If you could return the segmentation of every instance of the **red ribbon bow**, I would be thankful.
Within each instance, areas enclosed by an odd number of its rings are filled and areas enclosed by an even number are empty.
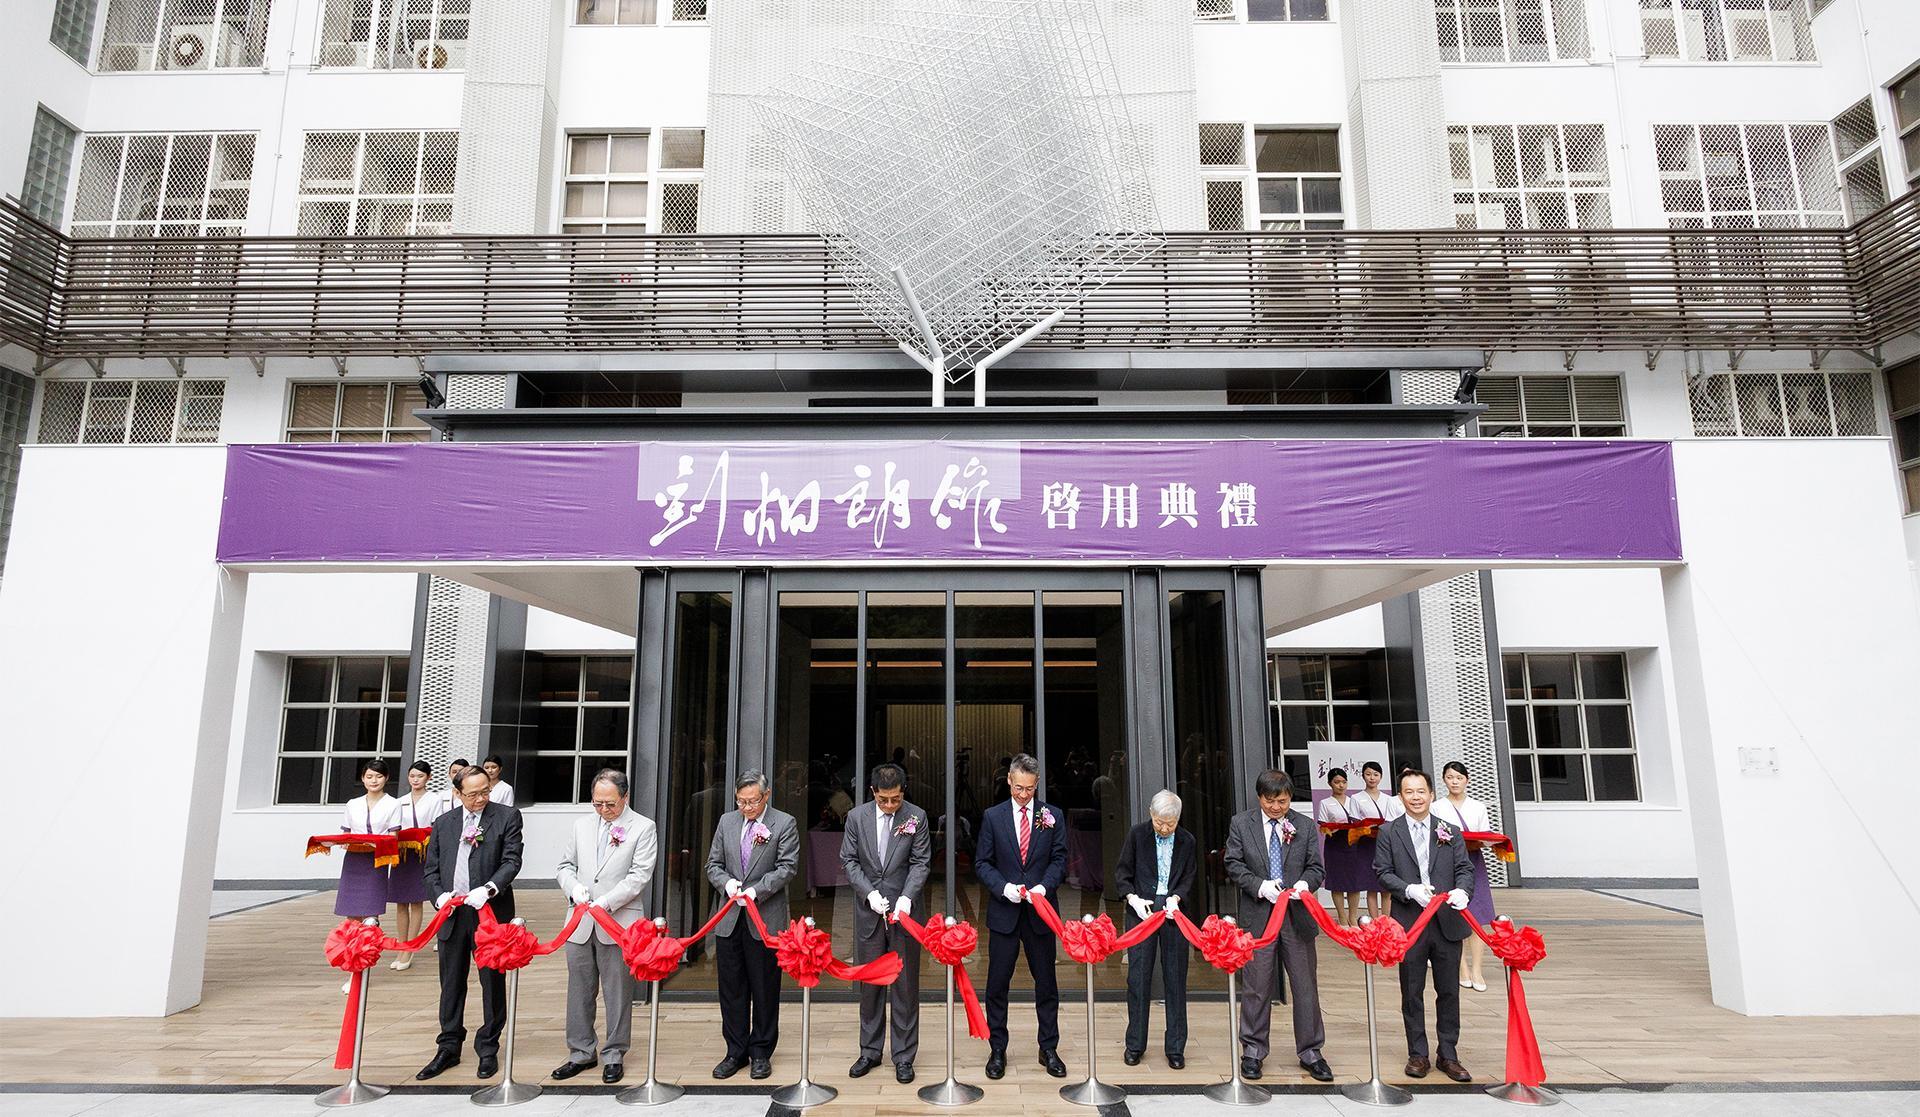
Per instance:
[[[855,966],[832,956],[830,936],[813,924],[811,919],[793,922],[778,935],[770,934],[754,899],[743,894],[739,899],[765,944],[776,952],[776,965],[804,988],[816,987],[822,972],[844,981],[883,985],[892,984],[903,966],[898,954],[890,951],[869,962]]]
[[[346,972],[358,974],[377,965],[383,948],[382,944],[385,937],[378,926],[347,919],[330,932],[325,942],[324,953],[329,964]]]
[[[978,948],[977,930],[965,921],[949,923],[937,914],[924,926],[903,913],[895,917],[897,922],[942,965],[950,968],[963,1004],[968,1023],[968,1034],[974,1039],[987,1039],[989,1035],[988,1023],[983,1009],[964,963]]]
[[[1403,927],[1389,915],[1365,923],[1348,933],[1348,946],[1364,964],[1371,965],[1393,966],[1403,960],[1412,944]]]
[[[1209,915],[1200,927],[1197,944],[1205,961],[1223,972],[1230,974],[1236,973],[1248,963],[1256,949],[1255,937],[1237,924],[1216,915]]]
[[[1529,926],[1517,927],[1509,921],[1498,921],[1482,935],[1492,953],[1511,969],[1521,972],[1531,971],[1546,955],[1543,937],[1536,929]]]
[[[535,956],[539,943],[535,935],[524,926],[512,922],[502,923],[494,919],[483,919],[475,934],[474,945],[474,960],[479,967],[504,972],[517,970],[529,964]]]

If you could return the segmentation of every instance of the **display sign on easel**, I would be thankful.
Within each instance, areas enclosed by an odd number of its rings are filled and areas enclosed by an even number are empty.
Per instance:
[[[1347,773],[1349,796],[1364,788],[1360,767],[1368,761],[1376,762],[1384,772],[1389,772],[1389,743],[1372,741],[1347,741],[1343,742],[1309,741],[1307,747],[1309,762],[1312,812],[1317,819],[1320,803],[1331,795],[1326,773],[1337,767]]]

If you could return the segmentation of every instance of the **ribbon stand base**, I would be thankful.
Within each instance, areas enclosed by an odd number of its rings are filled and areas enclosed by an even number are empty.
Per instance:
[[[681,1086],[659,1082],[656,1077],[657,1042],[659,1033],[660,982],[656,980],[651,983],[649,1037],[648,1042],[646,1076],[643,1082],[618,1094],[616,1099],[620,1104],[636,1106],[657,1106],[673,1101],[685,1094]]]
[[[373,1101],[389,1094],[389,1087],[365,1083],[361,1078],[361,1071],[371,973],[370,969],[359,974],[360,994],[356,1013],[353,1058],[348,1081],[315,1097],[316,1104],[323,1107],[336,1107],[351,1106]]]
[[[1401,1087],[1384,1082],[1380,1077],[1374,990],[1374,966],[1364,963],[1365,983],[1368,1028],[1370,1077],[1367,1082],[1343,1086],[1340,1092],[1346,1097],[1360,1103],[1381,1106],[1395,1106],[1409,1104],[1413,1098],[1411,1092]]]
[[[1516,1082],[1508,1082],[1488,1088],[1485,1092],[1490,1097],[1513,1104],[1542,1107],[1558,1104],[1563,1100],[1557,1093],[1543,1086],[1534,1086]],[[1502,973],[1508,989],[1510,1006],[1512,976],[1510,970],[1503,966]]]
[[[1082,1082],[1061,1088],[1059,1092],[1062,1098],[1073,1103],[1088,1106],[1099,1106],[1121,1103],[1126,1097],[1125,1090],[1117,1086],[1101,1082],[1097,1076],[1097,1042],[1095,1030],[1094,966],[1090,962],[1086,966],[1087,977],[1088,1063],[1088,1077]]]
[[[809,1039],[811,988],[802,985],[801,1048],[801,1073],[799,1081],[774,1092],[770,1099],[773,1103],[795,1109],[803,1109],[823,1104],[835,1098],[838,1092],[835,1088],[814,1083],[809,1079],[810,1049]]]
[[[517,993],[520,971],[516,969],[507,973],[506,1020],[501,1062],[502,1082],[497,1085],[480,1090],[471,1096],[470,1101],[475,1105],[493,1107],[524,1103],[538,1097],[544,1090],[539,1084],[516,1082],[513,1077],[517,1012]],[[515,918],[512,923],[524,927],[524,919]]]
[[[923,1102],[946,1107],[957,1107],[979,1101],[985,1094],[981,1087],[961,1082],[955,1077],[955,1053],[956,1041],[954,1017],[954,1001],[955,981],[952,967],[947,967],[946,990],[947,1076],[943,1082],[922,1087],[916,1094]]]
[[[1205,1088],[1202,1092],[1205,1097],[1217,1103],[1232,1105],[1261,1105],[1271,1100],[1272,1094],[1265,1088],[1247,1083],[1241,1073],[1242,1050],[1239,1037],[1239,1023],[1237,985],[1236,975],[1230,971],[1227,975],[1227,999],[1229,1022],[1228,1028],[1231,1072],[1229,1080]]]

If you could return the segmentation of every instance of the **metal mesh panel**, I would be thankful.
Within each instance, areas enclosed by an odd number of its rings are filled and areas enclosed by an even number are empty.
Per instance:
[[[1489,653],[1479,575],[1472,572],[1420,590],[1417,597],[1432,746],[1432,763],[1436,770],[1449,761],[1461,761],[1469,771],[1469,793],[1487,804],[1490,823],[1497,832],[1502,829],[1501,786],[1506,776],[1499,762],[1488,657]],[[1492,884],[1505,884],[1504,863],[1492,858],[1488,867]]]
[[[1829,126],[1824,124],[1655,125],[1656,150],[1661,173],[1663,204],[1670,226],[1734,228],[1773,227],[1830,227],[1844,222]]]
[[[1584,0],[1434,0],[1437,40],[1441,61],[1459,63],[1534,62],[1568,58],[1585,58],[1589,52]]]
[[[1200,161],[1203,166],[1239,166],[1245,163],[1245,125],[1235,122],[1227,123],[1207,122],[1198,125]]]
[[[225,381],[158,379],[150,380],[58,380],[46,382],[38,441],[51,444],[124,444],[216,441],[222,412]]]
[[[8,368],[0,367],[0,574],[3,574],[21,458],[21,447],[27,436],[28,421],[33,395],[33,379]]]
[[[449,231],[457,165],[458,133],[434,132],[307,133],[300,180],[299,231],[304,235],[340,236],[439,233]]]
[[[106,12],[98,70],[109,72],[159,70],[200,70],[257,67],[263,64],[271,0],[110,0]]]
[[[1236,17],[1234,0],[1195,0],[1195,19],[1203,21],[1232,21]]]
[[[22,206],[28,213],[52,225],[60,225],[78,132],[44,107],[37,107],[30,140],[20,197]]]
[[[478,762],[487,644],[488,594],[444,578],[430,577],[428,581],[416,722],[415,759],[428,761],[437,772],[444,772],[448,761],[459,755]]]
[[[1860,221],[1887,205],[1889,201],[1888,192],[1883,166],[1879,153],[1875,151],[1848,168],[1844,173],[1847,216],[1850,222]]]
[[[461,374],[448,376],[446,385],[447,407],[451,409],[476,410],[494,410],[506,408],[509,402],[513,377],[505,374]]]
[[[47,444],[73,444],[79,441],[80,424],[84,412],[87,384],[80,381],[49,380],[44,384],[38,441]]]
[[[86,138],[76,184],[71,229],[77,236],[182,237],[237,235],[244,230],[250,196],[255,139],[251,134],[91,135]]]
[[[1207,220],[1208,230],[1238,230],[1245,227],[1245,184],[1241,179],[1228,180],[1210,180],[1204,183]]]
[[[327,0],[322,13],[313,62],[316,67],[444,70],[465,68],[472,13],[472,0]]]
[[[1806,10],[1801,0],[1640,0],[1644,53],[1651,58],[1680,58],[1692,61],[1814,61],[1816,57]]]
[[[1445,197],[1433,185],[1446,180],[1448,160],[1440,73],[1441,57],[1431,24],[1434,0],[1373,0],[1342,6],[1340,23],[1348,94],[1347,109],[1354,218],[1360,227],[1388,229],[1431,229],[1451,223]]]
[[[700,184],[688,182],[669,182],[661,185],[661,232],[672,234],[690,234],[697,231],[698,225]]]
[[[1611,227],[1611,188],[1603,124],[1586,125],[1481,125],[1449,127],[1448,138],[1457,228],[1538,228]]]
[[[1878,129],[1871,98],[1863,98],[1833,120],[1836,154],[1842,160],[1848,159],[1865,147],[1876,142],[1878,138]]]
[[[1701,377],[1690,386],[1695,435],[1710,437],[1825,437],[1873,436],[1879,433],[1870,373],[1835,371],[1733,373]]]
[[[1880,433],[1877,420],[1877,413],[1870,373],[1830,373],[1827,378],[1831,397],[1831,408],[1834,419],[1834,434],[1841,437],[1860,436],[1874,436]]]

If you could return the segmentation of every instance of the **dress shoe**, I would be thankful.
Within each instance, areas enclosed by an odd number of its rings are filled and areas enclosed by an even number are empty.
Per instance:
[[[1143,1051],[1132,1049],[1126,1049],[1123,1053],[1123,1062],[1128,1066],[1136,1066],[1142,1061]]]
[[[880,1060],[862,1054],[851,1066],[848,1071],[849,1078],[859,1078],[864,1076],[879,1065]]]
[[[498,1065],[497,1056],[479,1056],[476,1069],[477,1077],[487,1080],[497,1073]]]
[[[1049,1049],[1039,1052],[1039,1062],[1046,1070],[1049,1075],[1057,1078],[1066,1077],[1067,1069],[1054,1050]]]
[[[907,1084],[914,1081],[915,1075],[913,1064],[903,1062],[895,1065],[896,1081],[901,1084]]]
[[[562,1081],[570,1079],[598,1064],[596,1060],[591,1059],[586,1061],[569,1061],[554,1069],[551,1073],[551,1079]]]
[[[1435,1066],[1450,1079],[1459,1083],[1472,1082],[1472,1076],[1457,1060],[1449,1058],[1442,1058],[1436,1061]]]
[[[1406,1076],[1413,1078],[1422,1078],[1426,1076],[1431,1068],[1431,1064],[1426,1056],[1410,1056],[1404,1069]]]
[[[1311,1077],[1320,1082],[1331,1082],[1334,1077],[1328,1064],[1324,1059],[1317,1059],[1311,1062],[1302,1062],[1301,1065]]]
[[[731,1077],[748,1064],[745,1059],[737,1059],[729,1056],[724,1058],[713,1068],[712,1077],[716,1079],[727,1079]]]
[[[422,1081],[431,1079],[458,1065],[461,1061],[458,1052],[440,1050],[416,1075],[416,1079]]]
[[[1166,1057],[1169,1068],[1175,1070],[1182,1070],[1186,1066],[1184,1055],[1180,1053],[1169,1053]]]
[[[770,1059],[765,1058],[751,1059],[750,1078],[757,1081],[771,1077],[771,1066]]]
[[[1004,1076],[1006,1064],[1005,1053],[1001,1050],[992,1050],[985,1065],[985,1073],[989,1079],[998,1080]]]
[[[1241,1061],[1241,1078],[1248,1080],[1259,1080],[1262,1076],[1262,1065],[1261,1060],[1248,1057],[1243,1057]]]

